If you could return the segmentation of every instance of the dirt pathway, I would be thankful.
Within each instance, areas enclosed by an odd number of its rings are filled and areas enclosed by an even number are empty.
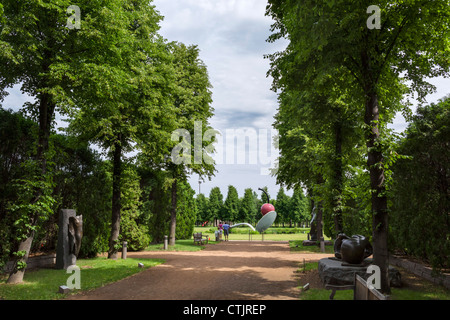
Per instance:
[[[284,300],[297,299],[299,291],[295,272],[303,261],[316,261],[324,257],[331,256],[326,254],[313,254],[291,253],[287,242],[230,241],[208,246],[203,250],[195,252],[150,252],[128,253],[128,257],[157,258],[165,259],[166,263],[153,267],[131,277],[89,292],[68,297],[72,300],[86,300],[90,299],[107,300],[206,300]]]

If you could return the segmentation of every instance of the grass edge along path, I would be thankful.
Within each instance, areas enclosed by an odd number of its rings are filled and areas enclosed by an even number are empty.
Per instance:
[[[402,268],[398,267],[403,277],[407,277],[410,278],[409,285],[398,288],[392,287],[392,291],[390,297],[391,300],[446,300],[446,301],[450,300],[450,291],[442,286],[434,284],[427,280],[414,275]],[[299,299],[302,300],[329,300],[329,298],[331,291],[324,288],[312,288],[305,291],[303,287],[308,281],[308,273],[316,273],[318,278],[318,262],[308,262],[304,265],[301,265],[297,272],[300,278],[299,283],[300,294]],[[335,295],[334,300],[353,300],[353,290],[338,290]],[[304,280],[301,276],[305,276]]]
[[[199,251],[205,249],[205,245],[194,244],[193,239],[189,239],[185,240],[176,240],[175,246],[168,246],[168,251],[191,251],[189,252]],[[152,244],[147,247],[144,251],[164,251],[164,244],[158,243],[160,244]],[[214,244],[216,243],[212,237],[208,242],[208,244]]]
[[[81,290],[74,290],[68,294],[58,294],[59,286],[66,285],[68,278],[73,274],[65,272],[67,270],[46,269],[30,270],[25,274],[24,283],[13,285],[5,284],[7,275],[2,275],[0,279],[0,299],[9,300],[53,300],[62,299],[71,294],[75,294],[101,287],[107,284],[118,281],[133,275],[151,267],[164,263],[165,261],[161,259],[132,258],[112,260],[104,257],[99,257],[91,259],[79,259],[76,264],[80,269]],[[138,263],[142,263],[145,267],[139,268]]]
[[[256,231],[251,231],[251,229],[247,227],[237,227],[232,229],[231,230],[229,240],[252,241],[293,241],[295,240],[300,241],[307,240],[308,234],[310,230],[309,228],[304,228],[272,227],[268,229],[262,234]],[[217,227],[212,227],[208,226],[206,227],[195,227],[193,232],[200,232],[204,235],[209,235],[211,240],[214,240],[215,236],[214,232],[217,230]],[[325,240],[330,240],[329,238],[325,236]]]

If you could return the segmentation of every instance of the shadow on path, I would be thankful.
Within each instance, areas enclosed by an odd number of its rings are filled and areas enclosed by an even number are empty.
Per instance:
[[[126,300],[130,299],[135,300],[296,300],[299,294],[298,283],[295,272],[303,261],[315,261],[330,255],[324,254],[309,254],[291,253],[287,243],[266,241],[262,242],[230,241],[207,246],[204,250],[195,252],[144,252],[128,253],[128,257],[139,258],[157,258],[167,260],[165,263],[141,272],[133,276],[91,291],[71,296],[67,299],[76,300]]]

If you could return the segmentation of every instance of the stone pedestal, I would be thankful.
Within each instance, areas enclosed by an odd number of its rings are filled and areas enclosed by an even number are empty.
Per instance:
[[[318,267],[320,279],[324,285],[353,285],[354,283],[355,273],[367,280],[371,273],[366,273],[368,265],[372,264],[372,259],[365,259],[362,265],[349,265],[342,261],[334,258],[324,258],[319,261]],[[401,287],[401,276],[399,271],[393,267],[389,265],[389,271],[390,287]]]

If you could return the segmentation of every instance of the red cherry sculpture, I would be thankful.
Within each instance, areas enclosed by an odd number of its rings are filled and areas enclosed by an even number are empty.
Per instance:
[[[275,211],[275,209],[273,205],[269,203],[264,203],[266,204],[263,204],[261,208],[261,212],[263,216],[272,211]]]

